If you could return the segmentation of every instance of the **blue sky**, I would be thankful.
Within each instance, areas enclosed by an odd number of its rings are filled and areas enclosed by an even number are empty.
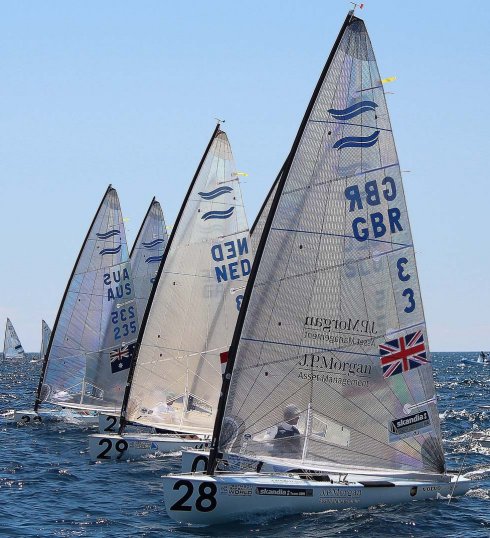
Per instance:
[[[350,4],[342,0],[257,0],[238,2],[217,0],[68,2],[49,0],[1,2],[0,163],[0,239],[3,253],[0,268],[0,320],[11,317],[27,350],[39,349],[42,317],[52,326],[71,269],[93,214],[109,182],[117,188],[128,225],[128,239],[132,242],[153,194],[161,201],[168,223],[172,222],[215,124],[214,117],[223,117],[239,169],[250,174],[242,186],[250,223],[289,150],[315,84]],[[359,13],[367,23],[382,76],[397,76],[397,81],[386,87],[395,138],[404,176],[404,183],[413,234],[430,340],[433,351],[490,349],[489,238],[489,125],[490,51],[488,40],[489,2],[434,2],[373,0]]]

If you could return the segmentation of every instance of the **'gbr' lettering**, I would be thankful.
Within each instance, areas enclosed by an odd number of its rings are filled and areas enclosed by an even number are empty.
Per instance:
[[[357,217],[353,219],[352,224],[353,236],[359,241],[365,241],[369,239],[371,235],[376,239],[383,237],[389,229],[392,234],[404,230],[400,222],[401,214],[399,208],[395,207],[387,208],[387,213],[378,212],[374,212],[369,215],[369,223],[364,217]],[[375,180],[366,182],[364,186],[365,202],[368,206],[376,206],[381,204],[383,199],[388,202],[395,201],[397,194],[396,183],[392,177],[387,176],[381,180],[381,190]],[[345,189],[344,193],[346,198],[349,202],[349,212],[363,209],[363,202],[360,190],[358,185],[352,185]]]

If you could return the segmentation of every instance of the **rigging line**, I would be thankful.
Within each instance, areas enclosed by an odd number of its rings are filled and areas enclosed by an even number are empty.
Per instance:
[[[344,125],[362,127],[380,130],[383,131],[387,131],[391,132],[393,130],[389,129],[383,128],[377,126],[375,127],[369,125],[365,125],[353,123],[345,122],[336,122],[328,120],[309,120],[310,122],[315,123],[326,123],[331,124]]]
[[[314,234],[330,236],[335,237],[340,237],[344,238],[357,239],[353,236],[345,234],[339,234],[313,231],[282,228],[271,227],[271,230],[297,233]],[[406,247],[413,247],[413,244],[398,243],[398,242],[375,239],[369,238],[365,240],[367,241],[395,245]]]
[[[368,88],[364,88],[360,90],[357,90],[356,93],[360,93],[366,91],[372,90],[380,88],[384,88],[383,87],[382,83],[381,85],[373,86]]]
[[[348,351],[341,349],[330,349],[313,346],[309,346],[300,344],[294,344],[283,342],[273,341],[258,339],[242,337],[241,340],[254,342],[266,344],[271,344],[292,347],[308,349],[312,349],[334,353],[344,353],[349,354],[380,358],[378,355],[369,354],[365,353]]]

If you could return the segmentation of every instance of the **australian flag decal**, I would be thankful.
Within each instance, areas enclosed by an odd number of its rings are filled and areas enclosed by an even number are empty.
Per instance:
[[[110,352],[111,370],[112,373],[116,373],[130,368],[133,359],[135,348],[135,343],[127,345],[117,348]]]
[[[422,331],[418,331],[387,342],[379,346],[380,358],[384,378],[399,374],[429,363],[426,354],[426,350]]]

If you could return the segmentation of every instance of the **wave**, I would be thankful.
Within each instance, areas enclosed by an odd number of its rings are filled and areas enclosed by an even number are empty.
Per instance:
[[[203,199],[207,200],[211,200],[218,197],[222,195],[233,191],[233,188],[229,186],[223,186],[215,189],[209,192],[198,192],[198,193]]]
[[[121,233],[120,230],[116,229],[112,230],[110,230],[104,233],[96,233],[96,236],[101,239],[107,239],[116,235],[118,235]]]
[[[201,219],[207,221],[205,220],[220,219],[226,219],[230,217],[233,213],[234,211],[234,207],[232,206],[227,210],[219,211],[217,210],[211,211],[204,213]]]
[[[336,119],[343,120],[347,120],[356,117],[356,116],[368,111],[375,111],[375,109],[378,105],[372,101],[361,101],[351,106],[341,110],[337,109],[329,109],[328,112]]]
[[[353,137],[355,136],[340,138],[332,147],[340,150],[341,149],[345,148],[354,147],[367,148],[373,146],[378,140],[380,132],[381,131],[377,130],[370,135],[366,137]]]
[[[118,246],[113,248],[108,248],[101,250],[99,254],[101,255],[110,254],[115,254],[119,253],[121,249],[121,245]]]
[[[152,257],[148,257],[145,261],[145,263],[154,263],[159,262],[161,261],[163,256],[150,256]]]
[[[157,239],[156,239],[150,242],[142,242],[142,246],[148,249],[154,248],[155,246],[159,244],[164,243],[165,240],[161,238]]]

